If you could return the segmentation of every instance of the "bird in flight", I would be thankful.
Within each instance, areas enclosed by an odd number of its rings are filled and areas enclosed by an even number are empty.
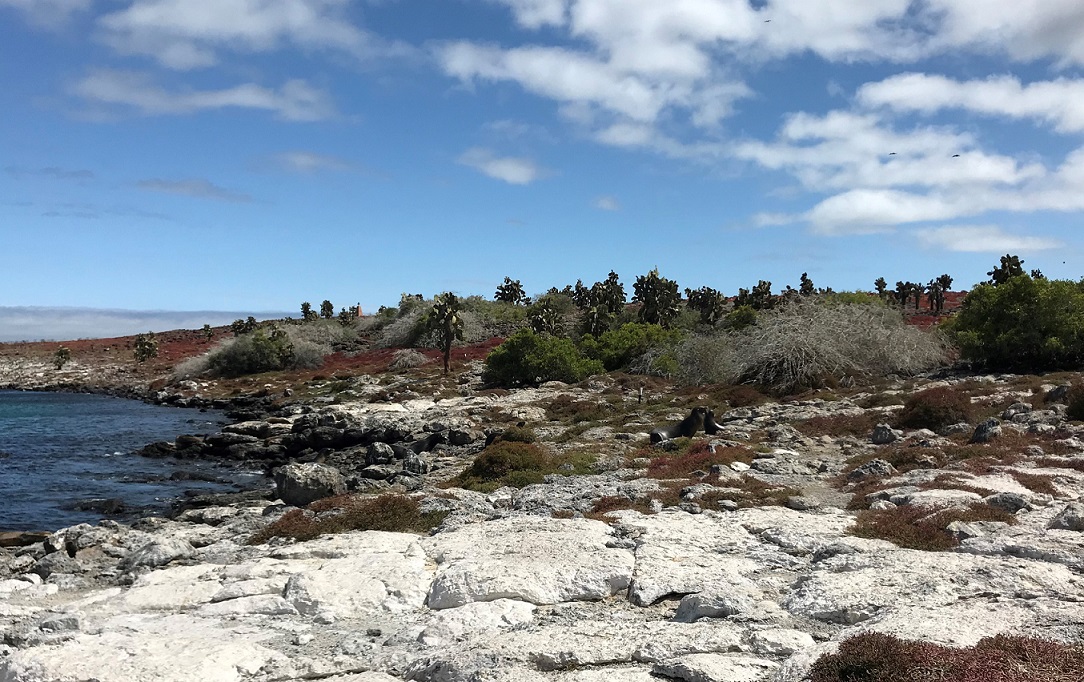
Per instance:
[[[888,154],[889,156],[896,155],[898,154],[895,152],[891,152]]]
[[[960,154],[955,154],[951,157],[953,158],[957,158],[960,157]]]

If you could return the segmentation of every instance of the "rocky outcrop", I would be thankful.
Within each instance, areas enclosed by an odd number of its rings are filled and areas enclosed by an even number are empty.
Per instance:
[[[236,425],[200,442],[220,450],[280,447],[292,457],[325,459],[300,470],[342,469],[342,484],[383,489],[411,482],[423,510],[449,513],[430,535],[359,530],[300,543],[275,539],[264,545],[248,545],[252,535],[306,499],[252,500],[185,511],[172,520],[144,519],[130,526],[110,522],[67,528],[23,546],[0,548],[0,678],[6,682],[157,680],[424,682],[599,682],[667,679],[800,682],[816,658],[855,633],[879,632],[960,647],[1002,632],[1069,641],[1078,636],[1079,604],[1084,598],[1084,522],[1081,430],[1054,411],[1035,422],[1016,422],[1046,410],[1018,411],[1001,428],[1055,430],[1000,465],[939,468],[934,454],[948,442],[961,447],[970,433],[941,438],[929,432],[909,432],[888,449],[869,442],[865,434],[837,437],[810,435],[802,423],[812,418],[865,414],[854,402],[809,400],[733,409],[717,416],[716,448],[754,440],[746,461],[702,470],[650,514],[626,510],[595,518],[594,504],[604,496],[644,508],[669,482],[645,478],[648,415],[631,415],[625,424],[608,425],[567,446],[592,449],[606,465],[588,476],[551,475],[541,484],[484,493],[432,486],[462,468],[482,445],[483,414],[493,410],[545,419],[538,401],[556,394],[603,390],[553,386],[500,396],[330,406]],[[948,552],[926,552],[850,535],[856,520],[840,487],[860,486],[864,502],[909,512],[985,505],[1010,514],[997,521],[958,522],[948,530],[961,544]],[[713,494],[752,481],[766,489],[792,488],[768,507],[751,507],[738,486],[726,505],[707,504]],[[568,426],[542,423],[537,430],[552,436]],[[187,439],[178,449],[203,446]]]

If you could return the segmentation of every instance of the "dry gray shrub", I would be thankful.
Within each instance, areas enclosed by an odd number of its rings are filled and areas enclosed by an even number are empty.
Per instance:
[[[422,319],[432,304],[414,307],[382,328],[374,340],[374,345],[379,348],[404,347],[413,347],[419,345],[419,340],[425,333],[422,323]]]
[[[388,368],[391,371],[399,371],[418,367],[429,362],[429,359],[423,354],[413,349],[402,349],[397,351],[393,354],[393,358]]]
[[[906,325],[899,311],[879,304],[836,303],[816,297],[798,299],[776,310],[761,312],[755,325],[733,335],[729,343],[736,380],[754,382],[777,391],[790,391],[800,388],[821,385],[826,379],[847,376],[874,376],[892,373],[913,374],[933,369],[946,361],[947,346],[937,332],[928,332]]]

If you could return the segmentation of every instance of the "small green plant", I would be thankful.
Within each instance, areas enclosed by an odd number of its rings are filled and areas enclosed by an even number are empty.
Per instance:
[[[250,333],[256,330],[258,326],[258,324],[254,317],[250,316],[246,319],[238,319],[231,323],[230,328],[235,337],[239,337],[246,333]]]
[[[209,354],[207,367],[220,376],[234,377],[284,369],[293,359],[294,347],[285,333],[276,328],[269,337],[261,330],[236,338],[229,345]]]
[[[306,301],[301,304],[302,320],[306,322],[314,321],[318,318],[318,314],[313,310],[310,302]]]
[[[603,373],[604,369],[601,363],[584,357],[569,339],[537,334],[529,329],[522,329],[492,351],[486,359],[483,380],[488,384],[506,387],[528,386],[552,380],[576,383],[591,375]]]
[[[212,327],[208,324],[204,324],[201,330],[201,333],[205,341],[211,341],[214,337],[214,331]]]
[[[142,363],[149,359],[157,357],[158,353],[158,342],[153,332],[149,332],[145,334],[140,334],[135,337],[134,344],[134,356],[139,363]]]
[[[756,324],[757,316],[757,311],[750,305],[740,305],[735,307],[732,311],[725,316],[724,321],[725,327],[735,332],[737,332]]]
[[[961,391],[946,387],[938,387],[914,393],[905,401],[903,410],[897,416],[897,426],[919,429],[924,428],[936,431],[950,425],[963,422],[970,422],[974,417],[974,410],[969,397]]]
[[[71,353],[70,349],[64,346],[59,346],[53,354],[52,361],[56,370],[61,370],[65,364],[71,360]]]

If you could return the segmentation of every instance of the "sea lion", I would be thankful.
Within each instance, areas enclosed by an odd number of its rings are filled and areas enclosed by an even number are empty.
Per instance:
[[[656,443],[679,437],[691,437],[704,428],[705,421],[708,411],[707,407],[694,407],[691,414],[679,423],[668,427],[660,427],[650,432],[650,439],[652,443]]]
[[[709,435],[714,435],[720,432],[721,428],[714,420],[714,414],[712,410],[708,409],[705,416],[704,425],[704,432]]]

